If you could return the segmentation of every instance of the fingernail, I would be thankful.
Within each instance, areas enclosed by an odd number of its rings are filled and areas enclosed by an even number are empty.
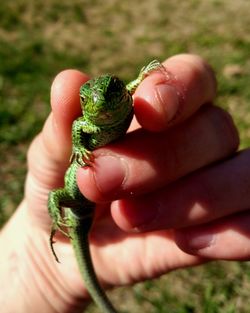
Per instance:
[[[200,234],[195,236],[193,233],[192,236],[187,236],[189,237],[185,240],[189,241],[187,243],[188,247],[192,250],[200,250],[209,247],[213,245],[215,241],[215,235],[210,233],[203,233],[205,234]]]
[[[167,121],[170,122],[176,115],[178,111],[179,107],[179,99],[177,91],[173,86],[165,84],[158,84],[160,85],[156,85],[156,96],[159,103],[161,107],[164,111],[167,117]]]
[[[95,168],[94,175],[97,187],[101,193],[106,194],[113,194],[117,192],[121,187],[126,178],[127,170],[127,166],[126,162],[122,159],[114,156],[108,155],[100,155],[95,160]]]
[[[149,200],[145,200],[145,203],[144,201],[140,199],[137,200],[134,198],[130,200],[125,200],[125,214],[127,218],[127,228],[126,226],[127,231],[136,232],[140,232],[144,231],[155,230],[157,225],[155,224],[158,220],[159,214],[159,210],[157,206]]]
[[[158,212],[153,209],[145,211],[140,215],[137,215],[135,219],[133,221],[133,226],[130,230],[131,232],[135,232],[135,233],[147,231],[155,230],[154,224],[157,219],[158,216]]]

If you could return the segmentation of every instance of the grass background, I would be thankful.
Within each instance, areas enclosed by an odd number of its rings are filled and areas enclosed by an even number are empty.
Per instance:
[[[241,149],[250,145],[250,128],[248,127],[250,118],[250,55],[250,4],[243,0],[193,0],[185,1],[163,0],[128,1],[110,0],[39,0],[33,1],[15,0],[1,2],[0,7],[0,150],[1,156],[0,179],[0,224],[2,225],[11,214],[22,197],[26,165],[25,157],[28,146],[34,136],[41,128],[50,110],[49,101],[50,86],[54,76],[63,69],[74,67],[94,75],[106,72],[113,72],[128,81],[134,78],[139,68],[153,58],[164,59],[176,53],[190,52],[202,55],[214,66],[219,82],[219,92],[217,103],[230,111],[241,133]],[[250,266],[248,262],[217,262],[192,269],[175,271],[156,280],[140,284],[130,288],[122,288],[111,293],[111,297],[124,312],[219,313],[250,312]],[[90,307],[89,312],[98,312],[94,307]]]

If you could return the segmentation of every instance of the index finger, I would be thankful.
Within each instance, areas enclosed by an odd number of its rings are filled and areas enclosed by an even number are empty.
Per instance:
[[[135,115],[138,123],[144,128],[151,131],[162,131],[169,127],[186,119],[199,109],[202,105],[213,101],[216,94],[216,80],[212,69],[200,56],[186,54],[182,54],[170,58],[163,62],[164,70],[155,71],[144,80],[136,90],[134,98],[134,103]],[[136,128],[139,124],[134,123],[132,128]]]

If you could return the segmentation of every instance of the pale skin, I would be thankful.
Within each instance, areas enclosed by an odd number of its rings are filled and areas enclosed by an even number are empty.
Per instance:
[[[200,57],[191,55],[177,55],[163,62],[171,79],[160,73],[154,73],[142,82],[135,94],[135,114],[137,118],[131,125],[130,132],[124,139],[94,151],[94,167],[79,169],[78,184],[85,196],[98,203],[96,218],[91,236],[91,248],[98,277],[104,285],[114,287],[156,277],[171,270],[195,265],[215,259],[250,260],[250,197],[249,193],[250,181],[250,154],[248,150],[235,154],[239,142],[237,132],[228,113],[211,105],[216,95],[215,78],[210,68]],[[49,191],[61,186],[71,151],[71,142],[70,138],[72,121],[81,114],[78,95],[80,86],[88,79],[87,75],[75,70],[67,70],[57,75],[52,85],[51,94],[52,111],[39,135],[33,140],[28,153],[28,171],[23,202],[0,233],[0,247],[1,251],[0,278],[1,283],[0,304],[5,313],[43,312],[50,313],[81,312],[89,300],[77,267],[73,252],[68,240],[60,234],[56,236],[55,249],[62,264],[56,263],[48,245],[51,222],[47,212],[47,197]]]

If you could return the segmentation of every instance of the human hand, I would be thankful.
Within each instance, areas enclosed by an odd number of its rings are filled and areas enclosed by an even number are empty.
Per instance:
[[[135,94],[135,112],[138,122],[134,119],[129,133],[124,139],[94,151],[94,167],[84,168],[78,170],[78,183],[81,190],[90,200],[97,202],[96,217],[90,238],[94,265],[100,280],[105,286],[117,286],[155,277],[174,269],[197,264],[205,261],[204,257],[192,249],[191,254],[186,253],[186,227],[203,226],[213,220],[220,223],[217,219],[228,214],[226,205],[223,212],[208,210],[214,204],[212,192],[206,200],[206,206],[194,206],[206,192],[202,178],[208,176],[216,192],[216,182],[222,181],[214,177],[219,169],[223,168],[231,161],[225,161],[216,165],[210,165],[232,155],[238,146],[237,133],[230,118],[226,112],[211,105],[216,93],[215,81],[211,69],[197,56],[180,55],[163,62],[167,73],[155,72],[144,80]],[[56,237],[55,250],[62,264],[56,263],[49,248],[48,241],[51,222],[47,212],[47,196],[49,191],[62,185],[71,150],[71,125],[73,120],[81,114],[79,102],[79,88],[89,77],[72,69],[59,74],[54,81],[51,94],[52,112],[45,124],[44,128],[31,145],[28,156],[29,170],[26,183],[25,198],[21,208],[29,233],[29,238],[35,238],[36,244],[32,243],[33,267],[38,269],[36,274],[46,287],[47,301],[62,312],[69,312],[78,305],[82,305],[87,296],[69,241],[60,234]],[[53,294],[56,290],[58,296],[55,300]]]

